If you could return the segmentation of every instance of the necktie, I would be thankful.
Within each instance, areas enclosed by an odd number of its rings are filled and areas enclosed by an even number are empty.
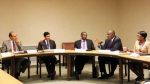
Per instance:
[[[13,50],[16,51],[16,48],[15,41],[13,41]]]
[[[47,49],[50,49],[50,45],[48,39],[47,42]]]

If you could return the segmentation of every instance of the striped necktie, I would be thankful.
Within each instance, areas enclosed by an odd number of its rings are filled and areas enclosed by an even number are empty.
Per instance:
[[[15,41],[13,41],[13,50],[16,51],[16,48]]]

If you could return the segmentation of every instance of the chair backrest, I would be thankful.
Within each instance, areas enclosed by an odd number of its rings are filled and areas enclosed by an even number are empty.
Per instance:
[[[23,46],[23,48],[22,46],[23,50],[33,50],[37,49],[37,46]]]
[[[2,51],[2,47],[0,47],[0,54]]]
[[[74,50],[74,42],[63,42],[62,45],[62,49],[70,50]]]
[[[2,51],[2,47],[0,47],[0,54]],[[0,64],[2,63],[2,59],[0,59]],[[3,65],[1,65],[1,66],[2,66]]]

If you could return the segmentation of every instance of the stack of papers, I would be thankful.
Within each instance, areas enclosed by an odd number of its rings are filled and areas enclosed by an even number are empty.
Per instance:
[[[120,53],[120,51],[116,51],[104,50],[98,50],[98,52],[105,54],[119,55]]]
[[[54,49],[54,52],[65,52],[65,49]]]
[[[134,57],[138,57],[141,56],[137,53],[131,53],[130,56]]]
[[[11,57],[15,55],[11,52],[5,52],[7,53],[2,53],[0,54],[2,58]]]
[[[36,54],[37,52],[37,50],[27,50],[27,53],[30,54]]]
[[[25,52],[23,51],[17,51],[12,53],[16,54],[23,54]]]
[[[42,51],[44,52],[54,52],[54,49],[46,49],[44,50]]]
[[[84,49],[75,49],[75,52],[86,52],[86,50]]]
[[[110,53],[112,51],[108,50],[98,50],[98,52],[103,53]]]

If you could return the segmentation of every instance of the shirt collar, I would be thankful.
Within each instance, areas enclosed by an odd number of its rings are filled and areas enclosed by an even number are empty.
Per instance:
[[[86,42],[86,40],[81,39],[81,42]]]

